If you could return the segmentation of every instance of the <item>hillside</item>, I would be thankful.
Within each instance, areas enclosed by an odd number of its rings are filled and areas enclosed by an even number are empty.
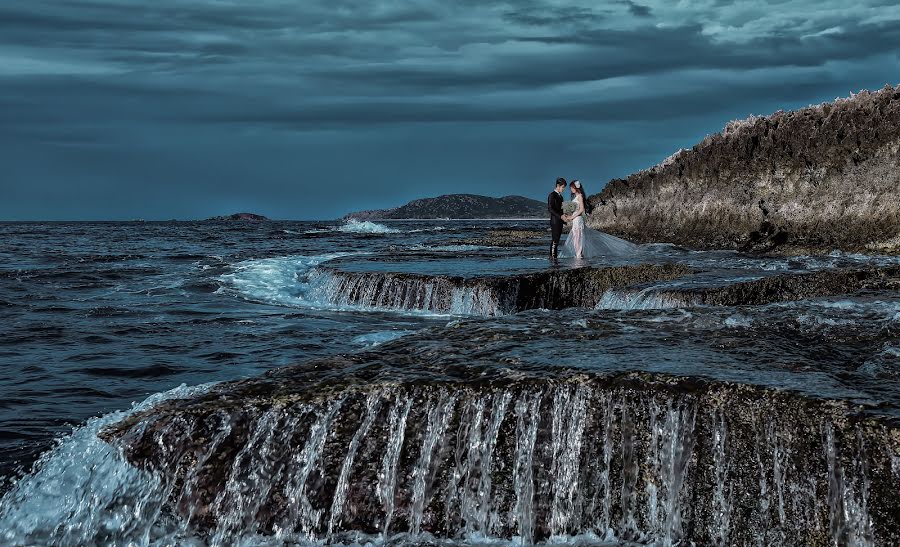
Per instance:
[[[594,227],[640,242],[668,242],[693,247],[795,252],[836,249],[900,253],[900,88],[886,87],[876,92],[867,92],[791,112],[780,111],[773,114],[729,123],[721,133],[709,136],[691,149],[677,152],[655,167],[610,182],[601,193],[590,198],[597,207],[588,222]]]
[[[265,221],[270,220],[266,217],[258,214],[243,212],[245,213],[235,213],[230,215],[218,216],[205,219],[208,221]]]
[[[452,194],[437,197],[414,200],[400,207],[390,209],[363,211],[348,214],[343,218],[361,220],[386,219],[402,219],[415,218],[420,219],[441,218],[538,218],[546,216],[546,203],[520,196],[508,196],[497,198],[468,194]]]

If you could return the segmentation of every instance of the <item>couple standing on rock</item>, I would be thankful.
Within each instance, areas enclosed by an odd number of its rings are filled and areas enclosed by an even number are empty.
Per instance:
[[[592,213],[593,207],[587,199],[583,186],[577,178],[568,184],[575,210],[572,214],[563,214],[563,192],[567,185],[566,180],[561,177],[556,179],[555,189],[548,196],[548,208],[550,219],[552,239],[550,256],[551,264],[557,264],[560,254],[565,258],[585,259],[586,258],[633,255],[637,252],[638,246],[625,240],[585,227],[585,215]],[[571,222],[572,226],[561,253],[559,247],[563,227],[566,222]]]

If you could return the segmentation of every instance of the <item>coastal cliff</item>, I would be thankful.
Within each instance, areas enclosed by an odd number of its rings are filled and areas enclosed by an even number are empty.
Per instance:
[[[658,165],[621,179],[612,180],[601,193],[590,197],[596,208],[589,220],[590,226],[640,242],[668,242],[695,248],[722,248],[783,252],[839,249],[857,251],[900,253],[900,87],[887,87],[875,92],[864,91],[853,96],[790,112],[779,111],[771,115],[730,122],[721,133],[709,136],[689,150],[680,150]]]

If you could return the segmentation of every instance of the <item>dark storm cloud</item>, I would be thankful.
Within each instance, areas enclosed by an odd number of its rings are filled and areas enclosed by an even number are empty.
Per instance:
[[[376,203],[303,202],[294,209],[278,209],[283,216],[329,216],[350,208],[388,205],[424,194],[394,177],[398,168],[409,180],[433,179],[428,194],[477,189],[486,181],[459,182],[458,163],[491,175],[492,193],[539,194],[545,170],[568,164],[603,181],[662,158],[735,117],[816,102],[895,80],[900,63],[900,8],[888,2],[844,2],[824,1],[675,3],[659,1],[571,2],[523,1],[403,2],[308,1],[104,0],[7,0],[0,10],[0,160],[9,167],[0,184],[15,188],[21,202],[0,204],[0,218],[173,216],[162,208],[144,212],[139,205],[156,201],[128,199],[155,185],[163,185],[193,217],[218,213],[204,186],[209,179],[229,194],[216,203],[235,204],[250,195],[276,209],[305,193],[302,184],[284,182],[301,172],[304,180],[337,179],[348,185],[390,185]],[[62,179],[78,183],[104,207],[71,212],[44,199]],[[97,194],[110,177],[121,186],[120,201]],[[634,137],[612,156],[608,149],[624,131]],[[515,151],[544,159],[544,165],[517,161]],[[439,135],[442,143],[425,145],[426,138]],[[452,158],[442,173],[430,168]],[[577,129],[578,146],[569,142]]]
[[[628,7],[630,13],[638,17],[650,17],[651,15],[650,7],[643,5],[630,1],[625,2]]]

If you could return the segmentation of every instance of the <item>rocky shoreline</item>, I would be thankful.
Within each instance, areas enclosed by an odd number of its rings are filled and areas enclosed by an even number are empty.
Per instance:
[[[190,398],[168,400],[107,427],[99,433],[133,465],[155,476],[154,496],[183,528],[228,541],[232,533],[318,540],[401,534],[454,538],[468,534],[539,541],[556,536],[611,531],[621,540],[664,538],[707,544],[843,545],[896,543],[900,536],[894,489],[900,475],[900,402],[887,384],[860,371],[860,362],[872,363],[895,336],[891,328],[835,321],[834,332],[804,327],[803,311],[793,320],[774,308],[728,333],[716,329],[736,310],[777,302],[838,295],[892,294],[900,285],[900,265],[778,274],[712,286],[691,286],[702,272],[677,264],[644,264],[635,266],[595,267],[473,278],[378,272],[346,272],[330,266],[317,269],[339,304],[441,310],[465,296],[475,314],[509,316],[448,323],[364,351],[311,360],[243,380],[223,383]],[[631,346],[635,332],[655,323],[661,313],[635,314],[623,324],[618,314],[580,309],[601,306],[609,294],[666,284],[657,296],[686,309],[660,333],[642,339],[647,354]],[[666,372],[672,346],[691,346],[689,374]],[[772,357],[771,363],[750,357],[756,350]],[[697,313],[696,328],[680,324]],[[823,362],[818,355],[843,355]]]
[[[638,242],[668,242],[693,248],[713,248],[786,253],[840,250],[900,254],[900,87],[887,87],[874,93],[865,91],[851,97],[791,112],[782,112],[730,123],[721,133],[710,136],[689,150],[681,150],[658,165],[625,178],[611,181],[602,192],[590,198],[596,207],[588,223],[595,228]]]

